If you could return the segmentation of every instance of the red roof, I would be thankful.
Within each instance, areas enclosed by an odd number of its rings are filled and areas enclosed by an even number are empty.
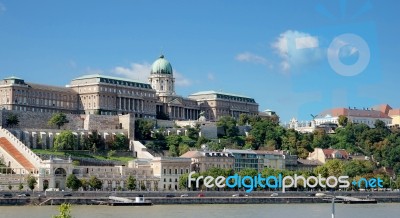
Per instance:
[[[333,117],[337,117],[341,115],[343,115],[349,117],[361,117],[380,118],[385,118],[390,119],[390,117],[386,114],[380,111],[371,109],[358,109],[338,108],[333,108],[335,109],[330,109],[325,111],[318,115],[318,118],[323,118],[327,115],[329,115]]]
[[[341,155],[344,159],[348,159],[348,155],[349,156],[347,152],[343,149],[322,149],[323,153],[324,153],[325,157],[330,158],[332,158],[332,154],[338,153],[342,154]]]

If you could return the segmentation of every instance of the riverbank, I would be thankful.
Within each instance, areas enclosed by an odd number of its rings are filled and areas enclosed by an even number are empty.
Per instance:
[[[77,205],[97,205],[108,200],[108,196],[118,196],[133,199],[139,195],[143,195],[155,205],[180,204],[298,204],[327,203],[327,201],[320,197],[315,197],[315,192],[299,192],[283,193],[275,192],[279,195],[272,197],[270,192],[252,192],[249,196],[237,197],[232,197],[238,192],[201,192],[205,197],[198,197],[198,192],[60,192],[44,193],[38,192],[26,197],[20,197],[16,194],[11,197],[0,197],[0,205],[58,205],[65,202]],[[338,196],[350,196],[363,199],[368,198],[372,198],[376,199],[378,203],[400,203],[400,192],[337,192],[335,193],[326,193]],[[183,194],[186,197],[179,197]]]

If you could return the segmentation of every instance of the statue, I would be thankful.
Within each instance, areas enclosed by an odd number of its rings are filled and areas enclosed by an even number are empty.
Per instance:
[[[197,120],[200,122],[206,122],[205,113],[205,111],[201,111],[199,115],[200,115],[199,119]]]

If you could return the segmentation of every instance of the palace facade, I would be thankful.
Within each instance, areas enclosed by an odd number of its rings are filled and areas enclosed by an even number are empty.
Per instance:
[[[118,114],[133,114],[137,117],[150,118],[155,118],[159,115],[163,114],[174,120],[197,120],[203,111],[206,119],[212,121],[218,120],[220,117],[229,115],[237,118],[242,113],[254,115],[258,114],[258,105],[253,98],[229,93],[210,91],[197,92],[187,97],[178,96],[175,92],[175,80],[171,64],[161,55],[152,65],[148,83],[128,79],[96,74],[82,76],[74,79],[65,87],[61,87],[25,82],[23,78],[13,77],[8,77],[0,81],[0,109],[45,112],[51,113],[58,112],[85,114],[113,115]]]

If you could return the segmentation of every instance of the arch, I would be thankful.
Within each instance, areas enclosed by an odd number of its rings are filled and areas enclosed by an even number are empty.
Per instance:
[[[49,181],[47,180],[43,180],[43,190],[45,190],[49,188]]]
[[[66,174],[67,174],[65,169],[63,168],[57,168],[54,172],[55,175],[58,176],[66,176]]]

